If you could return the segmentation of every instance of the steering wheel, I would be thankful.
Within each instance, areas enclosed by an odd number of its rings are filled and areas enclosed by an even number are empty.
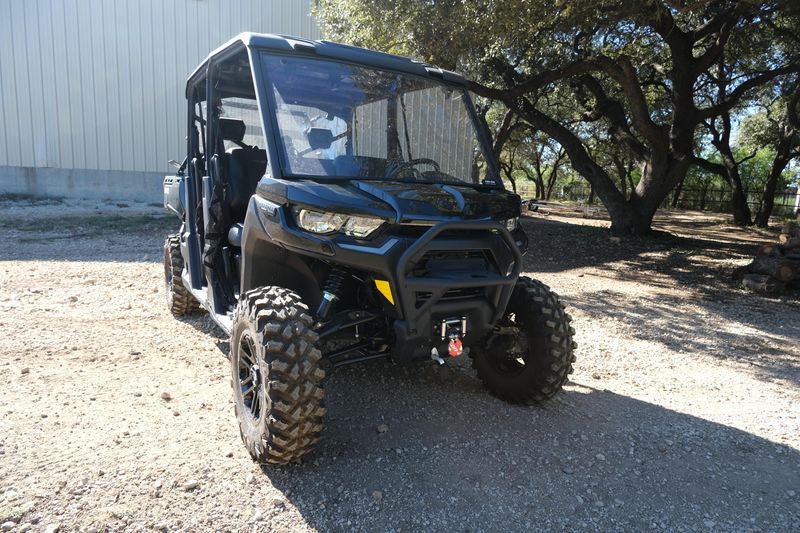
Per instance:
[[[432,166],[435,170],[436,173],[441,173],[440,165],[435,160],[428,158],[418,158],[400,162],[390,168],[391,173],[390,176],[393,177],[398,175],[407,170],[413,174],[415,178],[419,178],[423,176],[420,171],[414,167],[424,164]]]

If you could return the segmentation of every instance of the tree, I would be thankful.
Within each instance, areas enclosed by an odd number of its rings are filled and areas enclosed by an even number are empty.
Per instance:
[[[324,31],[332,37],[365,46],[411,55],[464,71],[476,80],[470,86],[475,93],[503,104],[526,123],[553,138],[566,152],[573,168],[587,180],[610,213],[613,232],[647,234],[657,208],[695,162],[695,134],[699,125],[734,109],[752,90],[788,73],[800,71],[796,56],[774,57],[772,42],[796,26],[798,6],[787,1],[701,0],[690,2],[670,0],[571,2],[556,0],[457,1],[373,0],[320,0],[319,14]],[[641,179],[626,198],[606,169],[588,154],[582,121],[602,122],[615,142],[637,165]],[[735,84],[713,105],[699,105],[699,89],[714,78],[714,67],[723,59],[742,52],[738,45],[749,38],[748,61],[737,64]],[[552,112],[552,93],[578,104],[571,111],[561,104]],[[576,108],[584,111],[576,118]]]
[[[512,134],[505,142],[499,161],[502,169],[516,190],[516,176],[520,176],[534,183],[536,189],[535,198],[540,199],[549,199],[551,195],[559,174],[560,169],[565,159],[565,151],[550,138],[523,122],[518,122]]]
[[[755,148],[770,148],[773,154],[773,160],[763,189],[760,208],[757,213],[755,223],[761,227],[767,227],[773,209],[775,194],[784,172],[791,160],[800,157],[800,84],[800,77],[796,76],[777,87],[777,94],[768,94],[761,100],[761,110],[745,118],[740,126],[739,143]]]

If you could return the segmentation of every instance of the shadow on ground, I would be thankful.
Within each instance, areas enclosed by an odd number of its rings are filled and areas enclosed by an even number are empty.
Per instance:
[[[747,365],[750,373],[767,380],[789,380],[800,387],[800,360],[789,350],[800,338],[800,322],[784,318],[800,311],[800,302],[787,301],[781,302],[744,293],[726,295],[717,290],[712,297],[688,299],[683,295],[660,294],[656,295],[642,294],[635,297],[609,288],[569,295],[568,305],[583,312],[589,320],[612,320],[624,325],[627,336],[663,346],[674,352],[694,353]],[[775,311],[778,304],[784,313]]]
[[[696,265],[692,257],[703,255],[713,259],[737,259],[753,255],[757,247],[754,243],[746,241],[727,242],[699,236],[686,237],[657,230],[649,237],[624,237],[617,241],[605,227],[573,224],[559,220],[536,218],[526,218],[522,222],[531,242],[526,259],[526,267],[537,271],[556,272],[590,266],[599,266],[615,262],[639,271],[655,270],[685,277],[683,270]],[[688,225],[683,231],[692,231]]]
[[[542,218],[527,218],[522,222],[531,242],[525,258],[524,271],[535,274],[540,272],[555,273],[584,268],[598,269],[592,275],[606,277],[610,285],[617,280],[637,282],[655,288],[669,289],[684,287],[712,300],[724,300],[727,295],[736,294],[740,300],[742,294],[732,274],[736,266],[745,264],[752,259],[761,243],[776,240],[768,232],[737,228],[720,228],[707,221],[684,220],[674,215],[667,224],[662,222],[661,226],[677,233],[670,233],[660,230],[646,238],[626,237],[618,240],[604,227],[574,224],[558,220]],[[783,297],[790,300],[800,299],[800,287],[787,290]],[[747,292],[748,298],[759,300],[765,299]]]
[[[400,368],[380,363],[338,371],[328,382],[328,415],[325,440],[308,460],[301,465],[262,468],[265,476],[291,500],[311,526],[324,530],[343,530],[355,526],[367,530],[462,530],[601,529],[644,530],[657,527],[673,531],[726,525],[736,530],[773,529],[778,517],[800,528],[799,508],[790,491],[800,486],[800,455],[794,449],[758,438],[745,432],[606,391],[574,384],[544,407],[511,407],[486,394],[466,369],[455,370],[455,377],[440,379],[433,368]],[[379,423],[389,426],[386,434],[375,431]]]

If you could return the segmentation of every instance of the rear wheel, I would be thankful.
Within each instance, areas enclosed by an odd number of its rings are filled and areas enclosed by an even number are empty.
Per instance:
[[[505,314],[499,326],[482,347],[472,351],[473,365],[485,386],[496,396],[512,403],[530,404],[544,401],[550,398],[560,390],[571,372],[576,344],[573,340],[574,329],[570,326],[571,318],[565,311],[556,294],[541,282],[525,277],[520,277],[516,285]]]
[[[261,463],[285,464],[299,459],[313,449],[322,432],[324,414],[322,381],[325,372],[319,367],[321,355],[316,345],[318,337],[312,329],[312,321],[307,307],[296,293],[280,287],[266,287],[250,291],[242,296],[234,316],[231,338],[231,365],[235,412],[243,440],[253,459]]]
[[[196,299],[191,294],[183,284],[182,275],[184,264],[180,249],[180,237],[176,233],[167,237],[164,244],[164,267],[167,305],[171,313],[176,316],[182,316],[198,308]]]

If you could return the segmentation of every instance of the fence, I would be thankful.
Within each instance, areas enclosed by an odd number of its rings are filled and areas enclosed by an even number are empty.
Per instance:
[[[727,189],[690,189],[684,188],[681,192],[675,207],[679,209],[702,210],[724,213],[731,213],[731,191]],[[794,216],[798,210],[800,199],[800,191],[796,188],[791,188],[776,192],[772,216]],[[583,204],[589,203],[591,189],[588,185],[578,184],[574,185],[560,186],[555,187],[550,199],[557,201],[568,201]],[[535,198],[536,189],[532,182],[517,182],[517,190],[523,199]],[[747,202],[753,212],[757,212],[761,208],[762,194],[760,190],[747,192]],[[674,192],[666,198],[661,207],[666,208],[672,207]],[[600,200],[595,197],[593,201],[599,204]]]

